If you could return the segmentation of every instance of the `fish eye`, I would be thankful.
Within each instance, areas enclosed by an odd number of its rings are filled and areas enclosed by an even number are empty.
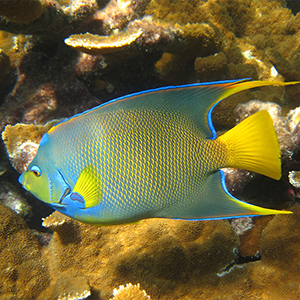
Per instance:
[[[38,166],[34,165],[30,168],[30,171],[37,177],[39,177],[41,174],[41,170]]]

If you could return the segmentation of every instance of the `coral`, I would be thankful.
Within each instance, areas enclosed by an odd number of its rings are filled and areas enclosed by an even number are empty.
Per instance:
[[[45,219],[43,224],[55,231],[48,247],[43,247],[43,256],[51,262],[49,268],[52,280],[56,281],[60,273],[69,274],[74,270],[80,270],[89,279],[92,292],[101,291],[101,297],[108,298],[116,285],[121,285],[127,282],[139,283],[154,300],[160,297],[164,299],[176,298],[178,284],[188,287],[189,280],[202,281],[207,276],[213,280],[217,279],[216,273],[235,259],[233,251],[238,245],[237,238],[227,221],[205,222],[195,222],[153,219],[143,221],[138,224],[134,224],[118,226],[100,227],[86,225],[62,215],[55,211],[51,216]],[[195,286],[195,290],[199,288]]]
[[[141,16],[144,14],[144,10],[146,6],[151,0],[130,1],[126,0],[111,0],[107,6],[102,10],[97,11],[94,16],[94,20],[95,19],[102,22],[104,31],[108,33],[115,29],[122,30],[127,26],[129,22],[137,18],[137,16]]]
[[[263,216],[265,217],[258,218],[254,218],[251,220],[251,228],[249,228],[250,226],[246,226],[247,230],[242,233],[239,237],[240,245],[238,249],[239,253],[240,256],[245,257],[252,257],[257,255],[260,251],[260,244],[261,234],[264,229],[272,218],[272,216]],[[240,220],[239,222],[243,222],[244,224],[244,220]]]
[[[233,219],[231,222],[231,226],[232,226],[234,230],[239,236],[244,234],[244,233],[252,228],[253,228],[253,219],[250,217],[243,217],[245,218],[241,218]]]
[[[289,177],[289,181],[291,185],[298,189],[300,188],[300,171],[290,171],[288,177]]]
[[[0,78],[0,82],[2,82],[8,74],[11,69],[10,61],[8,56],[6,55],[2,49],[0,49],[0,67],[1,71]]]
[[[287,218],[276,216],[271,220],[263,231],[261,237],[260,245],[261,251],[261,262],[254,265],[252,271],[253,276],[252,283],[259,288],[265,290],[265,286],[269,286],[267,299],[295,299],[299,297],[299,290],[296,286],[295,280],[298,276],[299,261],[299,237],[298,232],[300,221],[299,217],[300,213],[299,205],[295,205],[292,209],[294,214]]]
[[[122,48],[126,47],[133,43],[142,34],[142,30],[138,29],[137,31],[127,32],[129,31],[122,32],[115,35],[105,36],[94,35],[89,33],[82,34],[76,35],[72,35],[64,41],[66,44],[76,49],[86,53],[94,55],[111,53],[117,51]]]
[[[229,168],[224,168],[223,171],[225,174],[225,178],[226,186],[229,192],[234,196],[238,198],[241,193],[244,189],[247,184],[255,177],[255,173],[246,170]]]
[[[14,11],[22,11],[23,20],[22,21],[19,13],[15,19],[8,19],[4,17],[0,17],[0,30],[4,30],[12,33],[21,34],[47,35],[50,36],[61,36],[65,37],[73,32],[76,27],[84,29],[86,26],[87,19],[91,17],[98,8],[98,4],[96,0],[79,0],[69,1],[68,5],[60,6],[58,2],[54,0],[47,0],[43,1],[35,0],[27,0],[17,1],[19,0],[7,1],[3,0],[0,2],[14,2]],[[37,7],[41,5],[38,2],[42,5],[40,12],[32,10],[30,13],[24,13],[24,2],[28,8],[30,2],[34,3],[30,5]],[[9,10],[12,11],[12,10],[9,6]],[[31,22],[34,18],[36,19],[32,22]]]
[[[39,0],[1,0],[0,3],[0,15],[4,15],[7,19],[13,22],[22,23],[28,23],[33,21],[40,17],[42,13],[42,2]]]
[[[38,295],[45,289],[46,289],[49,283],[49,276],[46,264],[41,256],[40,247],[36,238],[31,232],[22,218],[10,209],[0,203],[0,243],[1,247],[0,256],[0,299],[37,299]]]
[[[48,246],[50,241],[52,237],[53,236],[49,233],[43,233],[39,232],[36,230],[32,229],[31,232],[37,237],[38,241],[41,246]]]
[[[173,25],[173,30],[169,23],[169,31],[174,35],[168,38],[169,39],[164,38],[163,32],[158,32],[159,36],[154,34],[157,29],[154,31],[155,27],[153,25],[150,37],[156,37],[156,41],[160,35],[160,37],[165,43],[163,50],[166,51],[156,63],[156,71],[165,78],[166,78],[174,84],[178,84],[183,79],[185,83],[184,75],[188,76],[194,68],[194,61],[197,56],[204,56],[211,55],[218,51],[219,51],[222,41],[220,34],[214,27],[207,24],[191,24],[189,23],[183,26],[178,24]],[[142,38],[147,35],[144,32]],[[165,31],[165,37],[166,36],[167,31]],[[133,22],[129,26],[135,23]],[[219,70],[222,68],[221,65]],[[147,41],[145,43],[147,46]]]
[[[137,224],[103,227],[96,227],[80,223],[56,212],[44,220],[44,225],[56,230],[48,247],[43,247],[43,257],[50,262],[51,285],[43,293],[41,299],[51,299],[54,295],[53,288],[59,280],[65,283],[66,290],[78,291],[70,279],[76,270],[82,281],[78,288],[88,279],[92,298],[99,299],[109,297],[116,284],[124,284],[129,281],[139,283],[153,299],[201,299],[218,299],[220,289],[223,296],[230,299],[242,298],[247,299],[255,298],[259,295],[265,299],[273,299],[275,295],[283,298],[284,290],[281,281],[281,272],[285,276],[287,284],[293,287],[293,291],[287,299],[296,299],[300,293],[295,273],[299,263],[292,267],[293,273],[288,275],[290,265],[298,260],[297,247],[299,243],[296,236],[300,213],[299,206],[294,206],[294,216],[271,216],[253,219],[254,226],[240,235],[240,245],[235,234],[227,221],[194,222],[152,219],[143,221]],[[147,299],[144,293],[139,289],[139,285],[130,285],[117,291],[111,299],[132,299],[122,294],[130,291],[136,299]],[[286,253],[280,253],[283,243]],[[254,255],[261,251],[261,259]],[[287,257],[290,261],[287,266],[284,262]],[[295,248],[294,252],[288,253],[290,248]],[[234,252],[237,247],[239,256]],[[296,232],[290,236],[289,231]],[[266,283],[262,287],[262,279]],[[279,227],[280,234],[276,235]]]
[[[128,284],[125,285],[127,286],[122,285],[118,287],[119,288],[113,290],[113,297],[109,299],[112,300],[145,300],[150,299],[150,296],[147,295],[145,291],[140,289],[140,284],[138,283],[137,285],[133,285],[130,283]]]
[[[227,59],[224,53],[220,52],[220,53],[210,56],[202,58],[203,57],[198,57],[195,61],[195,70],[200,81],[210,81],[214,80],[223,79],[217,76],[223,75],[227,64]]]
[[[72,300],[81,300],[85,299],[91,295],[90,286],[89,288],[88,278],[81,273],[82,272],[72,270],[68,270],[68,272],[63,272],[58,275],[55,282],[51,284],[49,288],[51,292],[41,294],[38,299],[42,300],[43,299]]]
[[[284,76],[287,81],[299,81],[300,79],[299,64],[298,60],[290,62],[286,59],[276,50],[271,48],[266,51],[267,56],[270,61],[275,67],[278,72],[283,76]],[[287,89],[287,93],[290,98],[294,101],[299,103],[299,97],[298,97],[300,90],[299,86],[298,86]]]
[[[0,199],[1,203],[10,208],[22,217],[28,219],[31,215],[31,208],[24,197],[22,197],[14,185],[4,181],[1,181],[0,190]]]
[[[52,120],[44,125],[24,124],[17,124],[13,126],[7,125],[2,133],[2,138],[4,142],[10,159],[13,167],[20,173],[24,172],[34,157],[38,148],[39,142],[43,135],[45,133],[54,125],[60,121],[58,120]]]
[[[35,299],[85,299],[90,294],[93,299],[109,298],[114,289],[112,299],[150,299],[139,289],[139,284],[131,285],[114,290],[115,286],[131,281],[138,282],[151,295],[151,299],[218,299],[221,295],[230,299],[242,298],[247,299],[261,297],[265,299],[296,299],[300,293],[297,283],[299,263],[298,246],[300,242],[297,235],[299,224],[300,210],[298,204],[292,209],[295,215],[257,218],[253,228],[245,232],[244,235],[259,226],[262,234],[256,233],[255,245],[259,245],[262,259],[254,262],[233,263],[235,256],[233,251],[237,246],[241,251],[237,238],[227,221],[196,222],[163,220],[147,220],[135,225],[100,227],[91,226],[77,222],[56,212],[43,222],[56,230],[48,246],[42,248],[42,257],[37,258],[40,252],[27,249],[31,245],[37,243],[21,219],[7,208],[0,205],[1,227],[0,241],[1,245],[0,262],[3,266],[1,274],[2,296],[8,298],[17,292],[12,289],[16,284],[12,284],[17,280],[19,297],[26,300],[29,295]],[[13,258],[19,263],[13,267],[5,267]],[[20,272],[26,260],[26,277],[22,277]],[[231,267],[219,277],[215,274],[226,268],[226,264]],[[41,268],[41,261],[43,269],[37,273],[29,270]],[[34,259],[34,265],[30,265],[28,259]],[[30,274],[34,274],[35,281],[30,280]],[[3,257],[7,252],[9,248],[10,256]],[[63,231],[59,231],[59,227],[65,227]],[[22,237],[22,242],[14,242]],[[30,281],[21,282],[25,278]],[[74,236],[74,226],[77,230]],[[18,251],[24,251],[22,256]],[[282,275],[285,279],[283,285]]]

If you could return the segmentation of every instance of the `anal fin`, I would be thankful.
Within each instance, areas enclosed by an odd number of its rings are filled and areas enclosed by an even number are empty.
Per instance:
[[[169,211],[167,217],[178,219],[198,220],[219,219],[266,215],[279,214],[291,214],[292,212],[264,208],[241,201],[231,195],[228,191],[225,184],[225,176],[223,171],[218,171],[209,175],[197,196],[201,198],[193,202],[192,206],[187,205],[178,209],[175,206],[173,212]]]

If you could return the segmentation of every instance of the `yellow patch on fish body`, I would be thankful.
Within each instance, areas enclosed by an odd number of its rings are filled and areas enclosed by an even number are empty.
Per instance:
[[[26,188],[42,200],[61,212],[81,221],[94,224],[117,224],[133,222],[144,218],[159,217],[191,219],[202,219],[225,218],[240,216],[284,213],[288,212],[265,209],[245,203],[231,196],[226,189],[223,172],[217,170],[224,167],[232,166],[256,171],[276,179],[280,179],[280,150],[271,119],[267,112],[261,112],[249,118],[222,136],[216,139],[215,131],[211,123],[211,112],[215,104],[225,96],[244,89],[273,83],[252,81],[254,82],[226,82],[210,84],[199,84],[165,88],[139,93],[118,99],[73,117],[55,126],[43,137],[37,154],[25,173],[21,175],[19,180],[24,187],[33,186],[31,182],[44,178],[40,188],[51,194],[47,197],[39,194],[30,188]],[[41,175],[34,178],[31,174],[37,166],[41,171]],[[44,186],[46,175],[48,179],[48,186]],[[275,83],[282,85],[287,83]]]

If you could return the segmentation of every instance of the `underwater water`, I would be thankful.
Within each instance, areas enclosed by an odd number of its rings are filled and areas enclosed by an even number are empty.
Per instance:
[[[132,224],[97,227],[78,222],[53,210],[21,187],[17,179],[35,157],[42,135],[59,121],[123,95],[164,86],[248,78],[265,81],[300,81],[300,3],[296,1],[270,0],[207,0],[26,0],[6,2],[0,0],[0,124],[2,134],[0,164],[0,300],[15,299],[36,299],[41,300],[64,299],[185,299],[300,299],[299,279],[300,259],[300,210],[299,205],[300,189],[299,164],[300,130],[300,85],[282,86],[267,86],[240,92],[225,99],[214,108],[212,118],[217,134],[222,134],[250,115],[261,110],[267,110],[271,116],[280,143],[282,176],[279,181],[245,170],[228,168],[224,170],[227,189],[234,196],[249,203],[268,208],[292,211],[294,214],[204,221],[190,221],[166,219],[148,219]]]

